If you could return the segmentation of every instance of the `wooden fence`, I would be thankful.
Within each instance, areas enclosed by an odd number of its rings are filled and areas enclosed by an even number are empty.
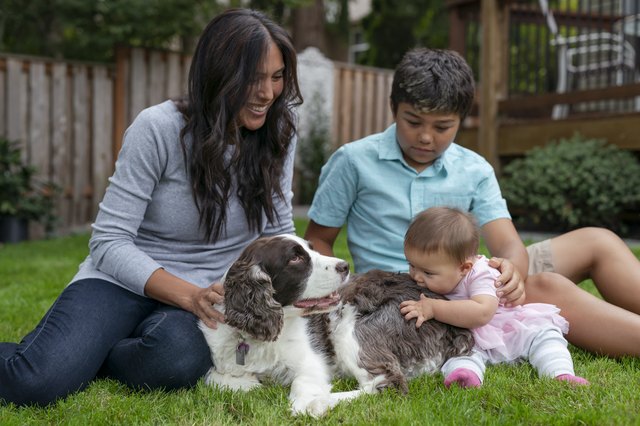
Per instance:
[[[169,98],[182,95],[185,91],[191,57],[173,52],[152,51],[135,48],[119,48],[117,51],[115,93],[115,123],[114,145],[116,153],[120,146],[121,137],[126,127],[143,108]],[[393,120],[389,106],[389,98],[393,73],[391,70],[334,62],[334,89],[332,123],[332,139],[335,147],[373,133],[384,130]]]
[[[62,193],[56,203],[57,213],[60,221],[59,228],[65,231],[90,222],[93,218],[113,168],[112,143],[113,121],[113,68],[108,65],[54,61],[48,59],[11,55],[0,55],[0,135],[20,142],[25,162],[39,168],[37,178],[52,181],[62,188]],[[41,235],[42,230],[36,229],[31,231]]]
[[[114,156],[119,151],[122,141],[122,136],[126,128],[130,124],[140,111],[147,107],[161,102],[167,99],[178,97],[186,93],[186,87],[191,57],[177,52],[143,49],[139,48],[117,47],[116,52],[114,99]]]
[[[102,198],[126,129],[140,111],[148,106],[185,94],[190,57],[176,52],[148,50],[137,48],[121,47],[116,49],[116,64],[102,64],[58,61],[44,58],[16,55],[0,54],[0,135],[20,142],[25,160],[39,170],[38,178],[54,182],[63,190],[57,201],[58,232],[63,233],[86,225],[94,220],[98,204]],[[392,119],[388,103],[392,74],[389,70],[335,63],[332,136],[334,147],[384,129],[391,123]],[[32,236],[41,236],[42,230],[32,226]]]
[[[335,63],[333,119],[333,132],[332,136],[335,147],[377,132],[381,132],[393,122],[389,101],[393,72],[385,69],[357,66],[341,63]]]
[[[115,64],[97,64],[59,61],[33,57],[0,54],[0,135],[21,142],[26,161],[40,170],[40,178],[51,180],[63,188],[63,193],[57,201],[57,212],[60,218],[59,232],[64,233],[93,221],[108,182],[126,128],[142,109],[185,92],[190,57],[179,53],[128,48],[118,48]],[[332,148],[385,129],[392,121],[389,99],[393,71],[335,62],[334,67],[332,122]],[[515,122],[504,120],[497,125],[495,141],[497,156],[504,157],[520,155],[533,146],[545,145],[549,139],[570,136],[577,130],[586,136],[603,137],[625,149],[640,151],[640,112],[555,121],[550,118]],[[605,92],[589,91],[561,94],[549,94],[536,98],[504,99],[497,107],[498,114],[504,117],[513,109],[549,109],[551,104],[588,101],[595,97],[624,97],[640,95],[640,84],[636,83],[625,87],[609,88]],[[480,152],[480,127],[473,117],[458,135],[458,142]]]

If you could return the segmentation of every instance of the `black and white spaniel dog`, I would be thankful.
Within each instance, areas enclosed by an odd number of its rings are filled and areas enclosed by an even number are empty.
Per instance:
[[[210,348],[214,365],[205,378],[206,383],[239,390],[248,390],[261,385],[260,381],[264,376],[291,387],[289,398],[293,413],[320,416],[332,405],[331,390],[332,372],[324,353],[315,346],[309,335],[309,315],[337,309],[339,303],[338,288],[347,282],[349,274],[349,264],[341,259],[324,256],[310,249],[306,241],[294,236],[277,236],[258,239],[250,244],[226,273],[223,282],[225,292],[224,305],[216,307],[225,313],[225,324],[219,324],[216,330],[199,323]]]
[[[407,274],[397,274],[375,271],[360,275],[348,282],[349,265],[341,259],[324,256],[311,249],[307,242],[295,236],[278,236],[258,239],[248,246],[224,277],[224,306],[216,307],[224,312],[226,320],[214,330],[201,323],[200,327],[210,347],[214,366],[204,378],[207,384],[239,390],[248,390],[261,385],[261,379],[268,377],[279,383],[292,386],[289,397],[293,414],[308,414],[318,418],[341,400],[353,398],[363,393],[374,393],[386,387],[394,387],[403,392],[407,391],[407,379],[418,375],[437,371],[448,358],[469,353],[474,342],[469,331],[432,320],[415,329],[415,322],[406,322],[399,311],[400,301],[419,298],[421,292],[431,297],[440,297],[416,285]],[[331,394],[331,380],[335,373],[357,378],[359,390]]]
[[[340,308],[327,314],[314,316],[311,320],[311,330],[317,341],[329,341],[322,345],[328,358],[333,361],[334,371],[344,376],[357,378],[359,389],[356,393],[375,393],[385,388],[394,388],[405,394],[408,390],[408,380],[423,374],[431,374],[439,371],[441,366],[450,358],[470,354],[474,341],[471,331],[432,320],[425,322],[419,328],[415,328],[415,321],[406,321],[400,312],[399,305],[404,300],[419,300],[421,293],[428,297],[440,299],[444,297],[417,285],[408,274],[373,270],[356,276],[339,291],[341,302]]]

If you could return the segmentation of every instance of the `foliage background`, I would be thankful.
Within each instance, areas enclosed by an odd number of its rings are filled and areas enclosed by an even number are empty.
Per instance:
[[[311,44],[317,47],[347,43],[352,30],[348,12],[348,0],[116,0],[0,0],[0,52],[16,53],[70,59],[108,62],[113,60],[114,46],[121,44],[188,51],[193,49],[197,37],[211,17],[229,7],[243,6],[263,11],[292,32],[293,39],[302,37],[309,42],[309,31],[313,31]],[[371,14],[361,22],[366,40],[372,48],[362,59],[362,64],[393,68],[404,51],[420,43],[435,47],[446,47],[448,32],[444,0],[373,0]],[[301,16],[307,21],[296,25]],[[318,21],[319,25],[310,26],[310,21]]]
[[[624,236],[629,236],[632,229],[626,221],[640,206],[640,161],[630,152],[609,144],[605,140],[586,138],[577,133],[572,138],[555,140],[542,147],[535,148],[526,153],[524,157],[516,159],[504,167],[500,183],[503,194],[518,224],[529,229],[538,227],[550,231],[561,232],[587,226],[599,226],[606,227]]]
[[[398,64],[404,53],[412,47],[421,46],[428,46],[432,48],[446,48],[448,44],[448,19],[444,5],[444,0],[372,0],[372,11],[362,22],[366,40],[371,48],[360,59],[361,64],[393,69]]]
[[[0,17],[0,51],[72,59],[98,61],[112,61],[114,46],[121,43],[135,46],[166,47],[171,44],[187,49],[211,16],[221,10],[217,3],[203,0],[2,0],[2,13]]]

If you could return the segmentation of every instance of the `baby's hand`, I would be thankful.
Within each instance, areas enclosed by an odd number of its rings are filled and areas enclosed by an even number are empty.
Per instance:
[[[406,320],[409,321],[414,318],[416,318],[416,328],[419,328],[422,324],[424,322],[434,318],[434,314],[430,299],[421,294],[419,302],[411,300],[402,302],[400,305],[400,310]]]

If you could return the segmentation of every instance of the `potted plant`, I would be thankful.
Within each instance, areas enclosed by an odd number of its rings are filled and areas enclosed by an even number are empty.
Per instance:
[[[57,190],[56,186],[50,183],[39,183],[34,177],[37,169],[24,163],[21,157],[21,152],[17,142],[0,137],[0,242],[18,242],[28,238],[28,221],[35,221],[43,224],[47,232],[51,231],[55,222],[53,194]]]

